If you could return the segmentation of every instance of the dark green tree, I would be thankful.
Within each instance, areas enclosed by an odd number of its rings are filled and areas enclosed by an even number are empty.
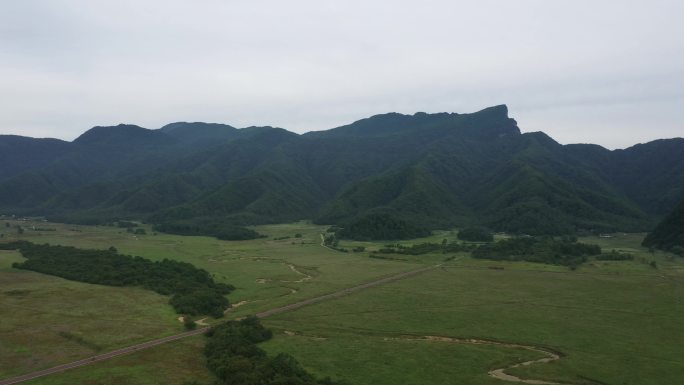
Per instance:
[[[475,227],[467,227],[459,231],[457,235],[458,239],[471,242],[490,242],[494,241],[492,232],[485,228],[481,227],[473,226]]]
[[[197,326],[193,318],[189,315],[185,315],[184,317],[183,315],[183,321],[184,327],[188,330],[194,330],[196,327]]]

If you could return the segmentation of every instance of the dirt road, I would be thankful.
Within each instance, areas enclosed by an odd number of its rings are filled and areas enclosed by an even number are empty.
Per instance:
[[[257,317],[262,318],[288,311],[294,310],[305,306],[323,301],[341,297],[355,292],[361,290],[387,283],[414,276],[423,272],[435,269],[441,266],[440,264],[406,272],[394,275],[374,281],[349,288],[332,293],[309,299],[288,305],[258,313],[256,315]]]
[[[191,331],[150,341],[119,349],[106,353],[89,357],[84,359],[42,370],[15,377],[3,380],[0,380],[0,385],[6,385],[15,384],[51,374],[86,365],[149,348],[169,342],[203,333],[209,329],[208,327]]]
[[[75,368],[142,350],[180,339],[204,333],[211,327],[206,327],[138,344],[82,359],[77,361],[34,372],[11,378],[0,380],[0,385],[9,385],[19,383],[40,377],[65,371],[69,369]],[[365,289],[406,278],[437,268],[442,265],[434,265],[390,276],[370,282],[335,292],[288,305],[269,310],[256,314],[257,317],[262,318],[300,308],[304,306],[344,296]]]

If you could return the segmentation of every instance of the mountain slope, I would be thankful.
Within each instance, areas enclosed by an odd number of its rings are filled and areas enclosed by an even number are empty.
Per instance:
[[[40,169],[47,166],[70,151],[71,143],[55,139],[37,139],[11,135],[0,135],[0,181],[30,171]]]
[[[684,253],[684,199],[670,214],[666,216],[664,220],[659,223],[652,232],[647,235],[643,242],[643,246],[653,247],[666,250],[677,250],[681,253]]]
[[[502,231],[532,234],[622,230],[648,230],[684,196],[684,139],[660,140],[613,152],[596,145],[561,145],[543,133],[522,133],[504,105],[469,114],[446,113],[405,115],[394,113],[379,115],[337,128],[299,135],[274,127],[251,127],[239,129],[227,125],[175,122],[155,131],[132,125],[92,128],[72,143],[53,140],[0,137],[0,156],[8,161],[0,169],[0,210],[20,215],[44,215],[64,221],[96,223],[122,218],[141,218],[158,224],[169,223],[200,231],[203,223],[212,223],[214,234],[219,224],[239,225],[287,221],[309,218],[321,223],[344,225],[354,223],[398,223],[430,229],[466,225],[484,225]],[[12,142],[36,157],[10,152]],[[363,220],[367,218],[383,218],[381,222]]]

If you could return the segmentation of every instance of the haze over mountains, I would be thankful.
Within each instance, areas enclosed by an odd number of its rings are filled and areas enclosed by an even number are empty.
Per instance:
[[[542,132],[522,134],[504,106],[494,106],[472,114],[445,113],[404,115],[396,113],[377,115],[342,127],[300,135],[275,127],[236,128],[221,124],[175,122],[155,131],[132,125],[92,128],[72,142],[0,135],[0,209],[3,214],[40,215],[67,222],[98,223],[123,218],[142,219],[174,229],[211,234],[219,227],[311,219],[321,223],[344,225],[372,214],[381,214],[430,229],[481,223],[497,231],[531,234],[561,234],[587,230],[596,232],[649,230],[684,198],[684,138],[664,139],[613,151],[591,144],[561,145]]]

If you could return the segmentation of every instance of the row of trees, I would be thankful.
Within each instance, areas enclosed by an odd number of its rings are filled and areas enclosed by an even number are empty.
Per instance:
[[[206,235],[215,237],[222,240],[247,240],[265,237],[254,230],[244,227],[219,221],[199,220],[179,220],[177,221],[170,221],[155,225],[153,230],[161,232],[172,234],[193,236],[198,235]]]
[[[614,249],[610,251],[612,252],[602,254],[597,256],[596,257],[597,260],[612,261],[630,260],[634,260],[634,256],[632,254],[619,251],[618,251]]]
[[[419,255],[431,253],[449,253],[466,252],[474,250],[477,246],[464,243],[454,242],[449,243],[445,238],[441,243],[428,243],[428,242],[407,246],[399,244],[388,244],[379,250],[380,253],[389,253],[411,255]]]
[[[215,282],[206,270],[199,269],[188,263],[165,259],[161,261],[153,261],[136,256],[122,255],[113,247],[107,250],[86,249],[64,246],[55,246],[47,244],[36,244],[25,241],[15,241],[15,242],[0,244],[0,249],[7,250],[18,249],[27,260],[20,263],[14,263],[13,267],[57,276],[75,281],[113,286],[137,286],[151,290],[163,295],[171,295],[170,303],[178,313],[194,315],[207,314],[218,318],[222,316],[225,309],[229,307],[229,301],[224,297],[235,288],[231,285]]]

